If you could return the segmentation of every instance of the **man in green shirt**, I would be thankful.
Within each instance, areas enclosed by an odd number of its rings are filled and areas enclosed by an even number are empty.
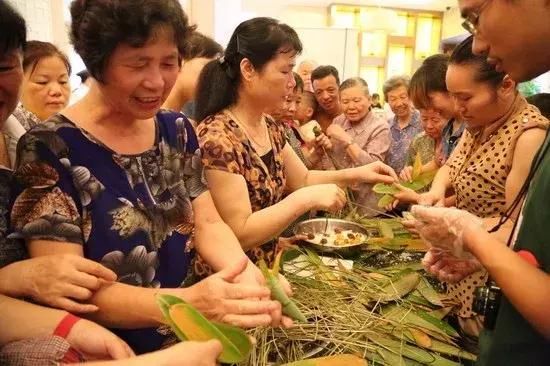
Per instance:
[[[423,238],[434,247],[428,253],[424,261],[426,268],[442,280],[456,281],[482,266],[486,268],[492,279],[501,288],[502,296],[497,312],[494,329],[481,338],[478,365],[502,366],[509,365],[550,365],[550,141],[548,137],[534,160],[528,179],[517,200],[516,210],[511,209],[509,213],[512,217],[522,208],[507,246],[488,232],[479,219],[464,211],[448,208],[430,208],[415,206],[412,210],[415,219],[412,223]],[[490,63],[494,64],[497,70],[504,70],[517,82],[528,80],[550,70],[550,0],[458,0],[465,27],[474,37],[473,52],[487,55]],[[531,123],[526,116],[526,123]]]

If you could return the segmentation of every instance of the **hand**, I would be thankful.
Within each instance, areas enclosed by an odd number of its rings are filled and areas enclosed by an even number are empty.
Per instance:
[[[399,176],[400,180],[404,182],[410,182],[414,179],[412,177],[413,167],[411,166],[407,166],[400,172]]]
[[[455,257],[460,259],[471,258],[471,254],[463,250],[464,240],[464,232],[468,230],[484,230],[483,226],[483,222],[480,218],[465,211],[454,208],[430,207],[416,205],[412,207],[411,212],[415,219],[408,223],[414,225],[421,238],[431,246],[450,253]]]
[[[272,312],[281,311],[280,302],[260,299],[269,299],[270,291],[267,287],[256,284],[246,284],[234,283],[237,277],[243,273],[248,265],[248,258],[244,257],[242,261],[231,266],[215,274],[210,276],[189,288],[177,290],[183,292],[175,295],[183,298],[192,305],[209,319],[246,328],[271,325],[272,321]]]
[[[84,258],[80,256],[67,254],[68,255],[51,255],[38,257],[16,263],[20,268],[17,278],[17,285],[21,290],[21,296],[28,296],[36,301],[56,308],[60,308],[73,313],[89,313],[99,310],[96,305],[79,303],[90,299],[94,291],[99,289],[103,284],[115,281],[117,277],[114,272],[98,263]]]
[[[332,144],[330,140],[326,135],[322,133],[322,134],[318,136],[315,138],[315,142],[318,148],[328,150],[332,150]]]
[[[67,342],[87,360],[124,359],[134,356],[134,354],[130,347],[122,340],[110,331],[95,323],[84,319],[79,319],[73,326],[66,338]]]
[[[347,201],[345,191],[336,185],[334,184],[321,184],[304,187],[297,191],[301,196],[307,202],[306,206],[310,210],[320,210],[330,212],[337,212],[343,208]]]
[[[385,207],[385,211],[392,211],[400,203],[412,203],[417,204],[419,199],[420,194],[411,189],[396,183],[392,184],[400,191],[396,193],[393,196],[395,199],[391,204]]]
[[[474,258],[464,259],[459,259],[455,257],[447,252],[431,247],[425,255],[422,261],[422,263],[425,269],[439,280],[444,282],[455,283],[463,279],[469,275],[482,269],[482,266],[478,260]]]
[[[260,269],[250,261],[248,261],[247,267],[241,274],[237,276],[233,282],[246,285],[266,286],[266,281]],[[282,315],[281,308],[277,308],[271,313],[272,321],[271,326],[275,327],[282,326],[289,329],[293,324],[292,319]],[[284,277],[280,275],[279,279],[283,288],[288,295],[291,296],[292,292],[290,285]],[[270,299],[270,296],[261,299],[262,301]]]
[[[445,205],[445,196],[440,196],[430,191],[425,193],[419,194],[418,203],[419,205],[428,206],[444,207]]]
[[[141,356],[125,362],[122,366],[148,366],[152,365],[161,366],[217,366],[217,360],[223,349],[221,343],[217,340],[212,340],[205,342],[196,342],[190,341],[182,342],[165,349]],[[113,366],[119,366],[119,363],[114,363]]]
[[[372,163],[355,168],[354,168],[358,174],[357,174],[356,182],[371,183],[382,183],[391,184],[399,181],[398,177],[393,169],[380,161],[377,161]]]
[[[294,243],[301,241],[302,241],[307,239],[307,235],[302,234],[298,234],[291,237],[280,237],[278,238],[277,247],[277,252],[282,251],[283,251],[290,249],[296,249],[299,247]]]
[[[326,135],[331,138],[338,141],[343,143],[347,143],[350,142],[351,138],[340,125],[332,124],[327,128],[326,133]]]

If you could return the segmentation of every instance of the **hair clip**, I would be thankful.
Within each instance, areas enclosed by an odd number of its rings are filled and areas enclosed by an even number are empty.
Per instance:
[[[226,62],[225,57],[224,55],[221,55],[218,59],[219,64],[222,65]]]

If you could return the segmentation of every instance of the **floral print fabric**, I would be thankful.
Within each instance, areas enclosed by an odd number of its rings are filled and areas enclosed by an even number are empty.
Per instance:
[[[117,273],[119,282],[131,285],[152,288],[181,286],[186,276],[193,253],[187,241],[193,230],[193,214],[191,201],[207,189],[202,179],[202,167],[197,140],[190,122],[182,114],[160,111],[155,118],[156,134],[154,148],[137,155],[121,155],[114,152],[65,117],[59,115],[35,127],[21,139],[15,176],[19,186],[19,192],[12,211],[12,225],[17,236],[30,240],[37,239],[82,244],[85,257],[101,263]],[[138,354],[160,349],[165,337],[152,328],[136,330],[115,330]]]

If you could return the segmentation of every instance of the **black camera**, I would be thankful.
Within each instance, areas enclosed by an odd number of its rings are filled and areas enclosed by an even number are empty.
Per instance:
[[[474,297],[472,306],[472,310],[478,314],[484,316],[484,327],[490,330],[494,329],[501,299],[501,289],[492,280],[482,287],[477,287],[474,293]]]

